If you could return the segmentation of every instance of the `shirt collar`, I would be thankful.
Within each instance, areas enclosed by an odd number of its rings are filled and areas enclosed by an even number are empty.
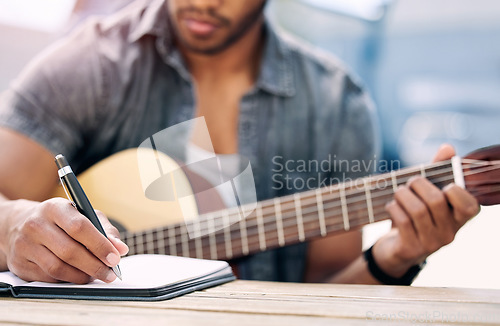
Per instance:
[[[292,52],[290,48],[276,31],[274,28],[267,20],[264,27],[265,29],[266,41],[259,76],[255,86],[278,96],[293,96],[295,93],[295,88],[294,71],[292,59]]]
[[[129,36],[128,40],[132,43],[137,41],[141,38],[146,35],[152,35],[160,37],[165,35],[168,29],[166,8],[166,4],[165,0],[151,0],[138,14],[140,15],[138,24]]]
[[[276,31],[276,29],[267,19],[264,25],[264,31],[266,38],[259,76],[256,82],[255,87],[263,90],[275,95],[289,97],[295,95],[295,88],[294,71],[292,59],[293,54],[291,48]],[[178,50],[172,48],[171,37],[167,21],[168,17],[165,8],[166,3],[165,0],[154,0],[143,10],[141,20],[137,27],[129,36],[129,41],[134,42],[146,35],[153,35],[158,37],[157,42],[158,48],[168,63],[174,66],[184,77],[189,79],[189,75]]]

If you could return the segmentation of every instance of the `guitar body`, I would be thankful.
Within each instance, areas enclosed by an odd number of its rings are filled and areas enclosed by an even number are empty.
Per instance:
[[[139,158],[151,157],[154,161],[150,171],[143,171],[143,178],[145,173],[151,172],[151,179],[157,171],[156,156],[165,171],[180,170],[179,166],[173,159],[159,152],[157,157],[153,150],[145,149],[129,149],[113,155],[96,164],[77,177],[94,208],[104,212],[112,222],[116,226],[122,231],[126,230],[132,232],[145,230],[183,222],[182,208],[190,211],[197,210],[196,202],[185,197],[182,202],[178,200],[172,201],[156,201],[149,199],[145,196],[145,188],[139,170]],[[176,181],[176,187],[182,187],[190,190],[190,183],[187,177],[181,175]],[[60,184],[53,196],[67,198],[63,188]]]
[[[355,229],[365,225],[390,218],[385,208],[386,203],[392,199],[396,189],[414,176],[424,176],[437,186],[441,188],[461,178],[467,189],[484,205],[500,204],[500,146],[494,146],[473,153],[458,162],[449,160],[365,178],[350,183],[340,184],[267,200],[256,203],[242,219],[241,212],[246,209],[244,205],[239,209],[224,209],[219,195],[207,195],[209,187],[205,180],[164,154],[148,149],[130,149],[113,155],[97,164],[79,176],[79,180],[94,207],[104,212],[120,231],[123,240],[130,248],[130,254],[157,253],[209,259],[222,259],[229,260],[269,249],[281,247]],[[61,185],[55,195],[66,197]]]

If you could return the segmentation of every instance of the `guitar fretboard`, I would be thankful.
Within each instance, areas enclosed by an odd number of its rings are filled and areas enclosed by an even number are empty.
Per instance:
[[[249,205],[201,215],[195,220],[141,232],[122,234],[122,238],[130,247],[130,255],[147,253],[176,255],[199,258],[228,260],[265,250],[284,246],[340,232],[344,232],[359,228],[364,225],[387,219],[390,217],[384,207],[392,198],[397,188],[405,183],[413,176],[422,175],[441,188],[453,181],[453,174],[450,160],[426,166],[404,169],[385,174],[355,180],[352,182],[335,185],[258,202],[254,206]],[[243,212],[247,217],[240,218]]]

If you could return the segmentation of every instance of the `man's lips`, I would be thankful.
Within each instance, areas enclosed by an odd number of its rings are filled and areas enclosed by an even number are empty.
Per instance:
[[[184,23],[187,29],[192,33],[196,35],[203,36],[208,36],[216,31],[219,27],[219,26],[211,23],[194,19],[190,18],[186,18],[185,20],[184,18]]]

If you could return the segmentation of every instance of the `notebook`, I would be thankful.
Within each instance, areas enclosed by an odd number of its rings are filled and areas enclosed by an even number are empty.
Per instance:
[[[141,301],[154,301],[170,299],[188,293],[217,285],[234,280],[235,276],[227,262],[162,255],[136,255],[123,258],[120,263],[123,278],[122,282],[118,279],[111,283],[105,283],[99,280],[83,285],[63,283],[26,282],[10,272],[0,272],[0,293],[6,293],[18,298],[42,298],[65,299]]]

